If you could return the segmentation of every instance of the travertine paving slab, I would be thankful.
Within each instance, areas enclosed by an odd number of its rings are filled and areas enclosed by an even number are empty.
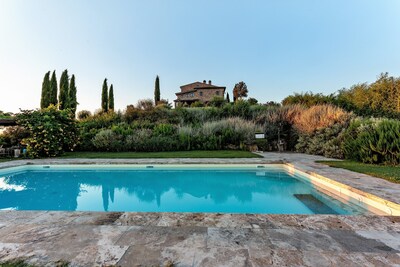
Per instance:
[[[77,212],[40,211],[0,211],[0,262],[12,259],[24,258],[27,262],[41,266],[54,266],[61,261],[67,261],[72,266],[250,266],[400,266],[400,217],[367,215],[357,216],[315,215],[273,215],[251,214],[191,213]],[[118,160],[54,159],[30,160],[0,163],[0,168],[30,163],[35,164],[193,164],[197,163],[230,164],[289,162],[300,169],[318,173],[329,178],[398,203],[400,198],[400,185],[349,171],[331,168],[313,161],[326,159],[322,157],[292,153],[264,153],[264,159],[168,159]]]

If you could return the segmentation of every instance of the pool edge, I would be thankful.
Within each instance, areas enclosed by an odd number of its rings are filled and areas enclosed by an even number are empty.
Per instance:
[[[315,172],[302,169],[295,165],[291,163],[284,163],[285,168],[292,173],[299,173],[306,177],[310,182],[318,186],[328,190],[330,192],[342,198],[346,198],[347,197],[355,200],[359,200],[355,204],[363,207],[368,206],[372,207],[382,212],[382,215],[395,216],[400,216],[400,204],[396,203],[375,195],[358,189],[343,183],[333,180]]]

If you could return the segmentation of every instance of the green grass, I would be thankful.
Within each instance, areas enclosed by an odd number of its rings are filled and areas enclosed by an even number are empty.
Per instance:
[[[0,262],[0,267],[37,267],[36,265],[32,265],[25,262],[25,260],[21,259],[14,259],[16,260],[12,260],[4,262]],[[68,267],[70,263],[64,260],[60,260],[56,262],[53,263],[55,264],[51,266],[62,267]]]
[[[13,160],[12,158],[0,158],[0,163],[3,162],[5,162]]]
[[[24,262],[26,261],[19,259],[15,260],[9,261],[1,263],[0,262],[0,267],[36,267],[33,265],[31,265]]]
[[[121,159],[138,158],[258,158],[263,157],[247,151],[225,150],[219,150],[215,151],[185,151],[163,152],[69,152],[60,158],[86,158],[90,159],[117,158]]]
[[[358,162],[350,161],[317,161],[317,162],[333,167],[346,169],[348,170],[366,174],[380,178],[382,178],[395,183],[400,183],[400,166],[387,166],[368,164]]]

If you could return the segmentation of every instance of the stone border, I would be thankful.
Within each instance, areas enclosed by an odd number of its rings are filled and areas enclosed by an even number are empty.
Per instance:
[[[280,160],[273,161],[262,158],[236,158],[232,159],[210,158],[205,158],[195,159],[187,158],[183,159],[179,158],[169,159],[63,159],[57,158],[55,159],[22,160],[0,163],[0,169],[24,166],[29,165],[73,165],[77,164],[84,165],[115,165],[119,164],[144,165],[198,165],[206,164],[215,166],[218,165],[259,165],[257,164],[268,165],[279,164],[290,173],[297,172],[308,178],[300,177],[309,182],[314,184],[343,199],[348,200],[354,204],[371,211],[379,215],[383,215],[400,216],[400,205],[371,193],[366,192],[349,185],[333,180],[315,172],[302,168],[295,164],[284,162]]]
[[[373,208],[382,213],[381,215],[400,216],[400,204],[395,203],[385,199],[379,197],[373,194],[369,193],[363,191],[342,183],[333,180],[314,172],[303,170],[289,163],[283,164],[289,172],[300,173],[308,178],[310,183],[317,185],[317,186],[327,190],[327,191],[347,200],[348,200],[354,204],[360,206],[369,210],[368,206]]]

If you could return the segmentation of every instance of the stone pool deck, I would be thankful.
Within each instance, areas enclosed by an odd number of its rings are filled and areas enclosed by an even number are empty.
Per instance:
[[[0,211],[0,262],[22,258],[33,264],[51,266],[56,266],[63,261],[69,262],[71,266],[400,266],[400,217],[390,216],[282,215],[174,213],[66,212]],[[200,163],[251,164],[290,162],[293,166],[304,171],[316,173],[399,204],[400,185],[391,183],[384,180],[340,169],[331,168],[314,162],[326,158],[292,153],[263,153],[264,158],[254,159],[129,159],[116,160],[64,159],[24,160],[0,163],[0,168],[29,164],[192,164]]]

